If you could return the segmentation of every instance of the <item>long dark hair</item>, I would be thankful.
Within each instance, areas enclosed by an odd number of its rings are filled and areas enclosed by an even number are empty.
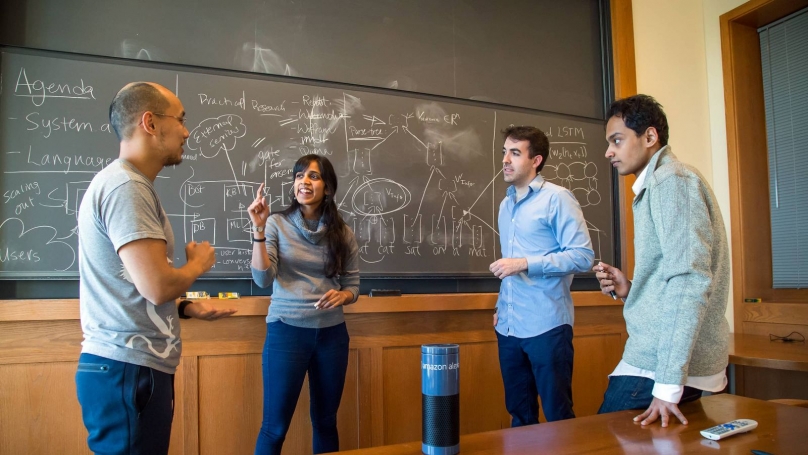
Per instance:
[[[336,173],[328,158],[312,154],[308,154],[298,159],[293,168],[292,176],[296,176],[299,172],[305,172],[312,162],[318,163],[321,177],[325,185],[325,196],[320,205],[321,218],[326,227],[325,237],[327,242],[325,269],[325,274],[329,278],[346,273],[348,249],[345,239],[345,233],[347,226],[339,213],[335,200],[338,182]],[[300,204],[292,193],[291,204],[281,214],[286,216],[300,209]]]

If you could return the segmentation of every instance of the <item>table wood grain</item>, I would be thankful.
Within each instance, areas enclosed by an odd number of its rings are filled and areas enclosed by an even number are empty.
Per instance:
[[[663,429],[659,423],[645,427],[632,421],[637,411],[625,411],[517,428],[466,435],[460,439],[460,455],[504,455],[565,454],[681,454],[685,453],[726,454],[750,454],[752,449],[777,454],[808,454],[808,409],[726,394],[704,397],[696,402],[684,404],[682,408],[689,420],[689,425],[674,423]],[[710,441],[700,435],[700,430],[741,418],[754,419],[760,424],[755,430],[719,441]],[[342,452],[353,455],[421,455],[421,441]]]

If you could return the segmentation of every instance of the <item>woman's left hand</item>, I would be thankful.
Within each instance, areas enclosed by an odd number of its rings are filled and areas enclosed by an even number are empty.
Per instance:
[[[326,292],[314,306],[317,309],[326,309],[335,308],[343,305],[353,299],[353,295],[351,292],[347,291],[330,290]]]

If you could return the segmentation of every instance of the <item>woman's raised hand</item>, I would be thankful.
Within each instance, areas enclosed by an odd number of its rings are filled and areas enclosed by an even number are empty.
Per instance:
[[[262,183],[257,191],[255,200],[250,205],[248,208],[248,213],[254,226],[259,227],[265,226],[267,220],[270,214],[269,206],[267,204],[263,195],[264,183]]]

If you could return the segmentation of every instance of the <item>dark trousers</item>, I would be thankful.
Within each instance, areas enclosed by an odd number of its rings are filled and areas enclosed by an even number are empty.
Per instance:
[[[655,381],[648,378],[633,376],[611,376],[605,393],[603,402],[598,412],[600,414],[620,411],[625,410],[646,410],[650,405],[653,399],[652,391],[654,386]],[[701,390],[686,386],[682,397],[679,404],[697,400],[702,396]]]
[[[160,455],[168,452],[173,414],[173,402],[174,396],[173,383],[174,375],[165,373],[146,367],[113,360],[85,353],[81,353],[75,380],[84,424],[89,433],[88,446],[94,454],[113,455]]]
[[[310,413],[313,430],[313,453],[319,453],[339,451],[339,439],[337,429],[337,414],[344,386],[349,354],[349,337],[345,323],[336,326],[319,329],[293,327],[278,321],[267,324],[267,334],[262,356],[263,364],[263,419],[255,450],[255,455],[280,454],[299,396],[305,376],[309,376]]]
[[[541,398],[541,402],[547,421],[552,421],[575,418],[572,408],[572,392],[571,388],[574,352],[572,342],[572,326],[565,324],[537,336],[529,338],[521,338],[500,335],[497,331],[499,359],[505,390],[506,407],[512,418],[511,426],[516,427],[538,423],[539,407],[537,396]]]

